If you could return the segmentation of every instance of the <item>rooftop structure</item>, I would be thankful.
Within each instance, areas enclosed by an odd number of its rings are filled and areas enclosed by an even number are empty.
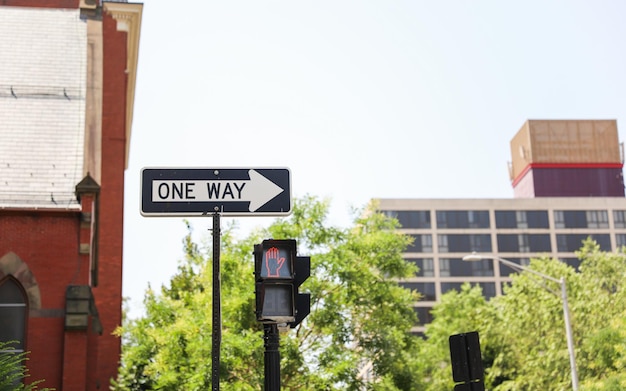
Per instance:
[[[617,124],[615,120],[528,120],[510,142],[511,154],[510,176],[513,184],[515,198],[526,197],[624,197],[624,186],[622,170],[624,160],[623,147],[618,140]]]

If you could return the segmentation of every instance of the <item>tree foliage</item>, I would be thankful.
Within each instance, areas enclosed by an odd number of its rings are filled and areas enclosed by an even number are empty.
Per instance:
[[[505,295],[485,301],[480,294],[480,288],[464,285],[461,292],[449,291],[433,311],[434,320],[426,329],[427,338],[422,346],[418,366],[421,372],[420,377],[427,380],[417,389],[431,391],[452,389],[451,370],[447,339],[449,335],[471,331],[479,331],[487,389],[495,391],[511,391],[516,390],[535,391],[554,390],[572,390],[569,354],[567,344],[560,284],[543,279],[527,272],[512,275],[512,282],[504,287]],[[602,253],[597,244],[589,239],[578,253],[581,264],[578,272],[559,260],[544,258],[531,260],[529,268],[558,279],[565,276],[574,339],[575,353],[581,391],[626,390],[626,327],[626,256],[622,253]]]
[[[427,327],[424,338],[415,337],[408,332],[416,320],[411,304],[418,298],[396,282],[415,273],[414,266],[401,258],[409,239],[396,231],[397,221],[375,212],[375,205],[359,213],[349,229],[330,228],[326,222],[328,203],[310,197],[296,201],[293,216],[282,219],[242,240],[234,238],[234,229],[225,229],[221,241],[223,333],[221,355],[220,383],[227,390],[261,390],[263,382],[263,331],[254,316],[253,245],[267,238],[293,238],[298,240],[300,254],[311,255],[312,275],[302,286],[312,297],[312,313],[294,330],[281,334],[281,383],[284,390],[303,390],[441,391],[453,389],[448,338],[452,335],[472,331],[479,331],[487,389],[494,391],[558,391],[572,389],[560,284],[527,272],[515,273],[504,287],[505,295],[486,300],[479,286],[463,285],[461,290],[447,292],[432,310],[433,320]],[[148,289],[145,299],[146,316],[128,322],[118,331],[124,342],[120,374],[113,387],[117,390],[208,390],[211,384],[211,304],[212,300],[211,247],[193,242],[190,228],[184,240],[185,258],[169,284],[158,292]],[[626,389],[626,256],[622,253],[602,253],[595,242],[588,239],[578,253],[581,262],[578,272],[557,259],[532,259],[529,268],[557,279],[565,277],[573,330],[575,351],[581,391],[614,391]],[[375,381],[365,382],[361,371],[368,367]]]
[[[311,314],[295,330],[281,334],[281,383],[284,390],[359,390],[365,385],[359,369],[368,364],[379,381],[368,386],[371,390],[412,390],[416,371],[412,368],[416,339],[409,331],[416,319],[410,304],[417,299],[415,294],[397,284],[397,279],[410,276],[415,272],[414,266],[403,259],[402,254],[410,239],[394,230],[398,223],[375,211],[373,206],[359,214],[349,230],[327,225],[328,202],[308,197],[295,202],[293,214],[288,219],[282,219],[242,240],[236,240],[232,227],[223,231],[220,245],[222,313],[222,339],[220,381],[228,390],[261,390],[263,383],[263,327],[255,321],[252,245],[266,238],[292,238],[298,241],[299,253],[311,255],[312,275],[301,288],[312,293]],[[112,388],[120,390],[206,390],[211,388],[211,358],[212,248],[193,243],[190,226],[184,241],[185,258],[169,285],[157,293],[149,288],[144,298],[145,316],[128,322],[117,332],[123,339],[123,353],[120,373]]]
[[[37,386],[44,381],[40,380],[33,381],[28,384],[24,381],[29,377],[28,370],[25,365],[25,361],[28,360],[28,352],[17,353],[13,352],[13,342],[4,342],[0,341],[0,391],[46,391],[52,389],[46,388],[40,388]]]

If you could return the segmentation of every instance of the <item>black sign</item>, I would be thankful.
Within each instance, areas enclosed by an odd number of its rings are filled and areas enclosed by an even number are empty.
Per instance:
[[[292,208],[290,171],[285,168],[143,168],[141,175],[141,214],[145,216],[186,216],[190,217],[216,213],[235,216],[254,215],[289,215]]]
[[[449,337],[449,342],[452,368],[453,380],[456,382],[462,382],[462,384],[457,384],[454,389],[456,391],[484,391],[484,374],[482,362],[480,345],[478,332],[469,332],[467,333],[457,334]]]

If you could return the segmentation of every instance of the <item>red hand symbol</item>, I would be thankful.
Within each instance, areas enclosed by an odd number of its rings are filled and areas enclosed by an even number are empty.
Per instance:
[[[275,247],[271,247],[266,251],[265,258],[265,264],[267,271],[268,277],[280,277],[280,270],[283,265],[285,261],[285,257],[279,257],[279,249]]]

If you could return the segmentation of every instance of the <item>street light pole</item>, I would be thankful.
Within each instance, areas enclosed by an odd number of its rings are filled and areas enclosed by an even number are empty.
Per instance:
[[[477,261],[485,259],[493,259],[516,270],[528,272],[544,279],[560,284],[561,290],[561,297],[563,305],[564,318],[569,356],[572,382],[572,387],[574,391],[578,391],[578,377],[575,356],[572,328],[567,294],[565,276],[558,279],[544,274],[497,256],[483,255],[473,252],[472,254],[464,256],[462,259],[465,261]]]
[[[571,323],[568,301],[566,287],[565,277],[561,277],[560,281],[561,283],[561,290],[565,323],[570,363],[571,372],[572,380],[572,386],[574,391],[578,391],[578,377],[575,356],[574,344]]]

